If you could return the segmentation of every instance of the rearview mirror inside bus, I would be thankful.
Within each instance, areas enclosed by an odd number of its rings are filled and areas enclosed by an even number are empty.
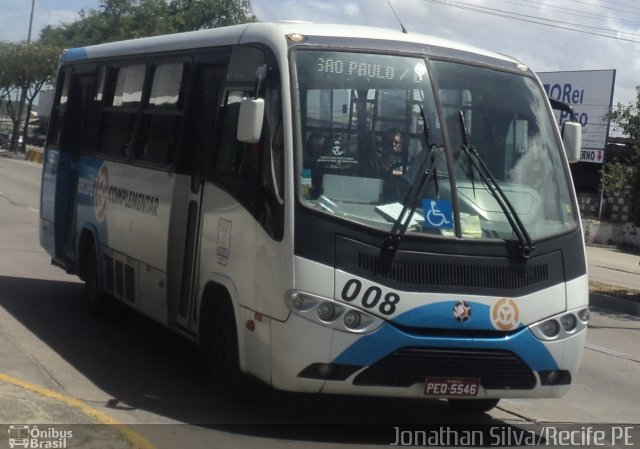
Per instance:
[[[249,143],[256,143],[259,141],[261,134],[263,122],[264,108],[264,100],[260,98],[256,99],[246,97],[242,99],[239,113],[237,133],[237,138],[240,142]]]
[[[568,122],[568,121],[563,124],[562,131],[562,138],[569,163],[574,163],[579,162],[580,158],[582,135],[582,128],[580,124],[576,122]]]

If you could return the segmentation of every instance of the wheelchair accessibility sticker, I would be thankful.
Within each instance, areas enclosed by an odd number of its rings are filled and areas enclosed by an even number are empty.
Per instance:
[[[423,199],[423,208],[425,221],[424,222],[424,227],[428,228],[447,229],[453,229],[452,210],[451,202],[448,200]]]

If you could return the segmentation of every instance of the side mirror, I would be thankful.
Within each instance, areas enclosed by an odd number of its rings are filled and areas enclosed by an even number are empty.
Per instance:
[[[564,122],[562,129],[562,138],[566,153],[569,163],[575,163],[580,161],[580,157],[582,140],[582,128],[580,124],[575,122]]]
[[[259,98],[257,99],[245,97],[242,100],[240,107],[237,131],[237,137],[238,141],[246,143],[257,143],[260,139],[263,124],[264,112],[264,99]]]
[[[550,104],[554,110],[558,110],[563,112],[570,117],[571,121],[565,121],[562,126],[562,138],[569,164],[579,162],[580,158],[582,138],[582,128],[580,124],[574,121],[574,117],[575,117],[573,109],[567,104],[549,97]]]

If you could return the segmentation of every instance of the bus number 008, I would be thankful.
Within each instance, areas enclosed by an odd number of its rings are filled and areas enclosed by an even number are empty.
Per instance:
[[[378,311],[382,314],[387,315],[391,315],[396,311],[396,306],[400,300],[400,296],[394,292],[388,292],[383,296],[382,288],[375,286],[369,286],[363,293],[362,284],[358,279],[351,279],[345,283],[341,293],[341,297],[344,301],[351,302],[359,300],[364,308],[371,309],[378,307]]]

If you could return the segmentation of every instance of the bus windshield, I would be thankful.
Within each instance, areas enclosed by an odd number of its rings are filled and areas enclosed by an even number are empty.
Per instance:
[[[539,84],[525,72],[507,71],[448,61],[433,61],[403,56],[327,51],[305,50],[294,53],[299,108],[298,197],[304,206],[389,232],[403,208],[415,209],[406,229],[407,235],[456,236],[465,238],[514,240],[517,232],[509,215],[516,214],[526,233],[534,240],[575,229],[577,222],[568,179],[562,161],[560,145]],[[407,207],[413,184],[425,180],[414,204]],[[502,199],[497,197],[495,185],[503,192]],[[510,211],[499,203],[509,202]],[[430,176],[419,176],[426,169]]]

